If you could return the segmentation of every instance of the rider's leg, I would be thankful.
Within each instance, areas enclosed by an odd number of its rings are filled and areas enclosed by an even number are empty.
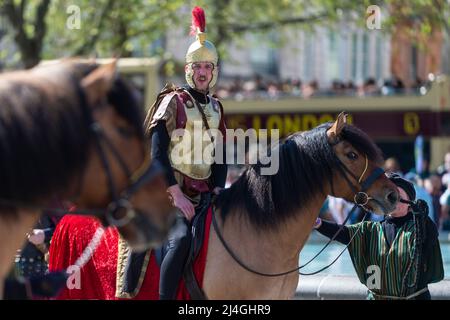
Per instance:
[[[179,216],[177,219],[177,224],[171,233],[168,239],[169,243],[168,251],[161,265],[159,295],[160,293],[160,300],[172,300],[176,298],[176,291],[182,275],[184,265],[190,249],[191,237],[189,222],[183,217]]]

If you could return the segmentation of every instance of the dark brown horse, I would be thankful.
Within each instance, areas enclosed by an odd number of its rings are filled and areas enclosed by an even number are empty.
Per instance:
[[[91,63],[68,61],[60,64],[4,74],[0,77],[0,299],[3,292],[3,280],[11,267],[16,250],[22,246],[27,232],[35,225],[42,211],[52,197],[70,200],[77,205],[79,212],[96,216],[106,225],[114,225],[131,247],[142,249],[158,244],[165,238],[174,218],[174,210],[166,194],[166,184],[161,171],[148,160],[148,144],[144,136],[142,127],[143,116],[137,102],[135,92],[124,80],[117,76],[114,63],[102,66]]]

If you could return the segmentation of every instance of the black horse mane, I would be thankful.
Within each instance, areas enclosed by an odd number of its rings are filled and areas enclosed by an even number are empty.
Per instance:
[[[81,173],[87,161],[89,151],[94,138],[90,128],[92,121],[91,113],[80,85],[81,79],[99,66],[95,64],[70,62],[51,67],[39,68],[31,71],[6,74],[0,78],[0,211],[3,213],[16,211],[1,200],[32,204],[40,201],[51,195],[68,189],[69,181]],[[130,87],[120,78],[116,78],[107,98],[110,105],[114,107],[118,114],[129,122],[143,138],[142,113]]]
[[[336,156],[327,140],[326,132],[332,123],[326,123],[306,132],[293,134],[279,145],[279,171],[273,175],[260,175],[261,163],[247,167],[238,180],[229,188],[223,191],[216,200],[216,205],[221,211],[221,216],[224,221],[231,212],[236,210],[247,217],[250,222],[261,230],[265,230],[276,227],[297,213],[299,209],[320,193],[324,193],[324,187],[329,181],[337,165]],[[382,160],[382,155],[380,150],[364,132],[352,125],[346,125],[341,134],[341,138],[347,141],[360,152],[367,154],[369,159],[378,163]]]

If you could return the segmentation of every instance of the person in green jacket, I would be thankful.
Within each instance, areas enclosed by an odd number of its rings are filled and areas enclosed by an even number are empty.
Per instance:
[[[425,201],[416,199],[416,193],[412,183],[396,174],[388,174],[390,180],[397,185],[401,199],[395,210],[388,215],[380,222],[366,221],[344,227],[335,239],[344,244],[350,243],[348,248],[352,261],[360,282],[368,287],[368,299],[386,299],[393,300],[414,299],[427,300],[431,299],[427,284],[441,281],[444,277],[443,264],[436,225],[428,216],[428,207]],[[332,238],[341,226],[318,218],[314,226],[323,235]]]

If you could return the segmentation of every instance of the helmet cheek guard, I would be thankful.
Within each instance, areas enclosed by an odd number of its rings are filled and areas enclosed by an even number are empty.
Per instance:
[[[194,73],[194,71],[192,67],[192,63],[190,63],[186,65],[185,76],[186,81],[189,86],[195,89],[196,87],[195,83],[193,79]]]

